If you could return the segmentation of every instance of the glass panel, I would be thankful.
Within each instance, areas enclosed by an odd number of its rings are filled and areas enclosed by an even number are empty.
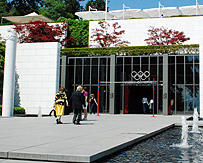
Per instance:
[[[199,92],[200,94],[199,90],[199,86],[195,86],[195,108],[196,106],[199,112],[200,110],[200,95]]]
[[[90,82],[90,59],[88,58],[84,58],[84,84],[89,84]]]
[[[133,71],[139,72],[140,70],[140,57],[133,57]]]
[[[107,109],[105,109],[106,95],[106,87],[102,86],[100,88],[100,94],[99,98],[100,102],[100,106],[99,110],[100,108],[100,113],[105,113],[103,112]]]
[[[126,57],[125,60],[125,69],[124,67],[125,75],[125,81],[131,81],[131,57]]]
[[[149,57],[141,57],[141,71],[146,72],[144,71],[149,71],[148,67],[149,61]]]
[[[76,61],[76,84],[80,84],[81,86],[82,82],[82,58],[77,58]]]
[[[175,84],[175,58],[176,57],[172,56],[167,57],[169,58],[169,61],[168,66],[169,64],[168,69],[169,77],[168,82],[169,80],[169,85]]]
[[[194,107],[193,109],[193,86],[187,86],[185,87],[186,91],[185,89],[186,93],[186,98],[185,96],[186,102],[186,112],[190,111],[188,112],[193,111]]]
[[[101,58],[100,61],[100,81],[106,81],[106,58]]]
[[[74,83],[74,59],[70,59],[69,62],[69,64],[67,66],[67,75],[66,79],[68,79],[65,81],[69,81],[67,83],[67,89],[71,90],[72,91],[71,87]]]
[[[199,56],[194,56],[194,60],[196,64],[197,62],[199,65]]]
[[[157,77],[157,57],[150,57],[150,78],[151,82],[153,79],[154,77],[156,81]]]
[[[195,70],[194,68],[195,74],[195,84],[199,84],[199,64],[195,64]]]
[[[174,114],[175,106],[175,101],[176,103],[175,98],[175,86],[172,86],[172,84],[169,88],[169,94],[168,101],[169,107],[172,111]]]
[[[177,112],[183,112],[184,110],[184,85],[177,85]]]
[[[93,58],[92,61],[92,84],[98,84],[98,59],[97,58]]]
[[[186,64],[186,84],[193,84],[193,64]]]
[[[184,56],[178,56],[177,59],[177,84],[184,84]]]
[[[123,58],[117,58],[117,63],[116,66],[117,64],[116,70],[117,68],[117,81],[123,81]]]
[[[185,56],[185,62],[188,63],[193,64],[193,56]]]
[[[108,75],[107,73],[108,76],[107,81],[110,81],[110,58],[108,58]]]
[[[163,57],[159,57],[159,81],[163,81]]]

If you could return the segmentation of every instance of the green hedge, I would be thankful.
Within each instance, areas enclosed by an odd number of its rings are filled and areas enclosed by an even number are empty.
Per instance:
[[[14,114],[25,114],[25,109],[22,107],[14,107]],[[0,105],[0,115],[2,115],[2,105]]]
[[[161,54],[165,53],[172,54],[195,54],[199,53],[199,45],[197,44],[194,44],[190,45],[163,45],[143,46],[136,46],[116,47],[109,47],[89,48],[70,48],[62,49],[61,52],[62,55],[73,56],[93,56],[97,55],[102,56],[107,56],[112,54],[121,55],[133,56],[134,55],[142,55],[157,54],[157,53]]]

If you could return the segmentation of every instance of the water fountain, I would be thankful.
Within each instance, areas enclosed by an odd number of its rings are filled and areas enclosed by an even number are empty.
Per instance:
[[[198,117],[198,113],[197,108],[194,109],[193,118],[193,122],[192,131],[190,132],[195,133],[200,133],[198,126],[198,120],[199,122]]]
[[[181,117],[182,123],[182,131],[181,140],[181,144],[175,144],[171,145],[171,147],[175,147],[186,148],[188,148],[192,146],[188,145],[188,125],[185,117],[183,116]]]

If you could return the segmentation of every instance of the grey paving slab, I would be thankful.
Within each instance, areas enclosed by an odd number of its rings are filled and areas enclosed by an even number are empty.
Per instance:
[[[145,139],[175,125],[175,123],[180,124],[181,122],[181,116],[174,115],[170,116],[164,116],[160,115],[152,118],[151,115],[111,115],[103,114],[98,117],[94,115],[88,116],[88,121],[82,121],[80,126],[72,124],[72,115],[61,117],[64,124],[56,125],[54,117],[22,117],[0,118],[0,158],[8,158],[7,160],[3,159],[0,162],[13,161],[8,159],[17,159],[34,160],[37,162],[42,161],[51,161],[58,162],[62,161],[79,162],[91,162],[98,159]]]

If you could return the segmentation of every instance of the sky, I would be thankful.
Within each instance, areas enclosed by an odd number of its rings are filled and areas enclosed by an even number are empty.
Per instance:
[[[131,8],[132,9],[143,9],[154,8],[158,8],[159,6],[159,2],[165,7],[179,7],[183,6],[196,5],[196,0],[107,0],[109,1],[108,3],[109,11],[114,10],[122,10],[123,8],[123,3],[126,6]],[[80,2],[81,6],[85,6],[88,1],[89,0],[85,0],[85,1]],[[203,5],[203,0],[198,0],[199,5]]]

